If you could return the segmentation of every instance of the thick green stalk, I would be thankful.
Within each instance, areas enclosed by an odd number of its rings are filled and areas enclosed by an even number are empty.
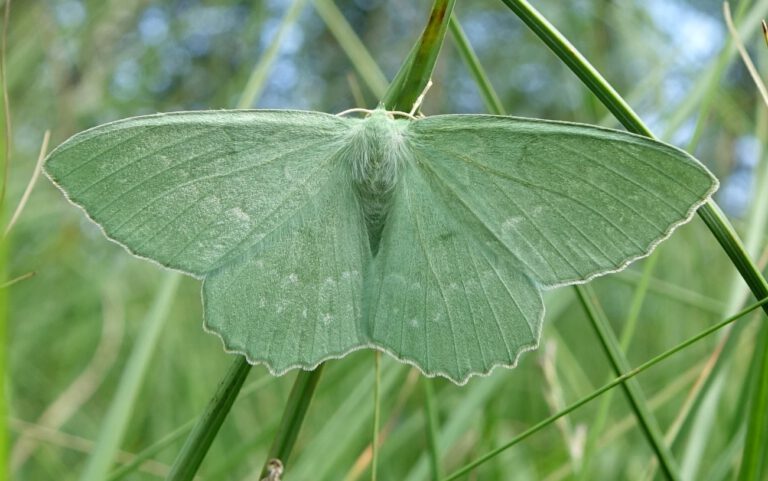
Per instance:
[[[638,422],[649,441],[655,453],[661,467],[668,479],[677,480],[681,479],[678,467],[665,443],[660,429],[655,419],[648,408],[640,387],[636,380],[631,379],[621,385],[636,415]],[[629,370],[629,363],[623,353],[621,347],[601,309],[597,306],[594,293],[589,285],[575,287],[578,297],[587,314],[587,316],[596,332],[616,374],[620,376]]]
[[[430,15],[428,22],[418,42],[395,77],[381,101],[388,110],[409,112],[416,102],[426,89],[433,71],[437,57],[440,51],[454,6],[456,0],[435,0]]]
[[[209,449],[238,394],[250,370],[251,366],[244,356],[237,355],[208,405],[190,434],[176,459],[166,480],[171,481],[187,481],[192,480]]]
[[[287,466],[287,462],[295,442],[323,370],[324,364],[320,364],[314,371],[299,371],[289,396],[285,409],[261,474],[262,478],[269,474],[268,467],[271,460],[275,459],[280,460],[283,466]]]
[[[511,440],[468,464],[446,477],[441,481],[450,481],[456,479],[469,472],[513,446],[598,397],[604,393],[630,379],[669,357],[728,325],[756,309],[768,305],[768,296],[752,304],[736,314],[716,324],[670,349],[656,356],[637,367],[628,371],[562,410],[543,420],[518,435]]]

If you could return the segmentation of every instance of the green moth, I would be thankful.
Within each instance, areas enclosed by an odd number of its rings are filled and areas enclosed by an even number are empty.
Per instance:
[[[717,190],[717,180],[694,158],[675,147],[624,132],[580,124],[486,115],[438,115],[418,119],[378,109],[363,118],[290,110],[209,111],[160,114],[117,121],[75,135],[52,152],[45,165],[48,176],[114,240],[134,254],[202,279],[206,329],[220,336],[227,350],[243,354],[253,363],[263,363],[276,375],[293,368],[311,369],[324,361],[364,347],[382,350],[432,376],[439,375],[461,384],[474,374],[488,374],[496,365],[514,366],[520,354],[537,346],[544,313],[541,290],[582,282],[626,267],[632,261],[647,255]]]

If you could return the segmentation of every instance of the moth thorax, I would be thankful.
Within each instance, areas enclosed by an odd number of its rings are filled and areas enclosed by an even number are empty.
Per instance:
[[[371,116],[363,121],[352,135],[349,145],[349,158],[352,164],[352,177],[357,189],[365,217],[372,249],[375,253],[378,246],[378,240],[387,216],[398,177],[399,168],[404,160],[405,144],[404,133],[396,121],[388,117],[382,112],[375,111]]]
[[[394,121],[390,119],[381,119],[377,117],[371,117],[363,122],[353,135],[351,144],[354,180],[362,189],[370,189],[372,194],[384,193],[392,190],[396,184],[398,167],[402,160],[403,144],[404,140],[402,132],[397,129]]]

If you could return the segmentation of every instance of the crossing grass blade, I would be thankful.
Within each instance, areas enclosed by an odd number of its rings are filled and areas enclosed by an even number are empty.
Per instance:
[[[735,315],[716,324],[670,349],[656,356],[635,368],[628,371],[590,394],[571,404],[566,408],[532,426],[504,444],[471,462],[447,476],[441,481],[450,481],[459,478],[537,432],[550,425],[562,417],[567,415],[598,397],[604,393],[652,367],[673,355],[687,348],[693,344],[741,318],[753,311],[768,305],[768,296],[759,301],[750,305]]]

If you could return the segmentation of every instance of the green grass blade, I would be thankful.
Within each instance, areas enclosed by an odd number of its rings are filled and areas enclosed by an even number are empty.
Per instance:
[[[442,478],[442,471],[440,465],[440,457],[438,445],[438,436],[439,424],[436,407],[433,381],[425,377],[421,379],[424,389],[424,402],[427,427],[426,431],[427,439],[428,452],[430,464],[431,478],[433,481],[437,481]]]
[[[636,328],[642,306],[648,291],[652,272],[660,256],[656,254],[649,257],[644,266],[643,271],[629,308],[625,324],[622,331],[619,348],[623,351],[627,351]],[[595,451],[596,445],[608,419],[609,410],[613,400],[614,391],[609,391],[601,400],[595,420],[590,427],[584,449],[584,463],[580,472],[580,479],[588,479],[590,465],[597,455]]]
[[[5,287],[0,287],[0,407],[0,456],[2,467],[0,470],[0,480],[5,481],[8,477],[9,460],[7,456],[8,450],[8,401],[7,385],[8,387],[8,346],[7,331],[8,309],[8,291],[6,283]],[[7,253],[8,241],[3,238],[0,242],[0,285],[4,285],[8,274],[7,269]],[[0,210],[0,221],[4,220],[3,212]]]
[[[768,295],[768,284],[750,257],[734,229],[720,209],[714,202],[710,201],[699,210],[699,214],[722,247],[754,294],[758,298],[762,298]],[[768,312],[768,307],[764,307],[764,311]]]
[[[192,480],[230,410],[250,370],[251,366],[244,356],[237,356],[234,360],[204,412],[190,434],[175,461],[167,478],[168,481],[187,481]]]
[[[651,133],[645,126],[640,118],[607,81],[589,62],[548,20],[525,0],[501,0],[561,59],[627,129],[632,132],[652,137]]]
[[[426,88],[428,84],[444,39],[456,0],[435,0],[433,4],[428,22],[415,48],[402,65],[400,70],[382,98],[383,105],[390,110],[410,112]]]
[[[725,305],[722,301],[708,297],[702,294],[652,276],[649,278],[648,290],[653,293],[684,304],[692,306],[711,313],[720,315],[723,313]],[[642,281],[642,274],[628,269],[618,273],[614,277],[615,279],[630,284],[639,285]]]
[[[743,455],[738,477],[739,481],[755,481],[764,480],[765,463],[765,453],[768,449],[766,445],[768,436],[768,381],[765,376],[768,372],[768,355],[763,343],[768,342],[768,325],[763,321],[758,338],[758,342],[753,360],[756,371],[752,379],[752,387],[753,391],[750,401],[747,423],[747,431]],[[761,341],[764,347],[759,346]]]
[[[679,434],[675,438],[675,444],[680,444],[686,439],[685,454],[682,460],[683,473],[695,478],[701,459],[701,452],[704,448],[704,441],[712,430],[719,415],[717,405],[725,391],[726,381],[730,376],[729,370],[735,356],[739,351],[738,345],[743,336],[745,328],[745,324],[737,324],[727,332],[725,343],[710,374],[700,386],[691,403],[691,408],[680,424]],[[744,224],[748,227],[745,237],[745,249],[752,255],[758,255],[762,246],[763,235],[768,217],[768,164],[763,160],[752,208]],[[743,305],[749,292],[744,286],[737,272],[730,283],[731,287],[726,306],[722,311],[727,315],[734,313]],[[765,144],[765,125],[766,117],[764,109],[760,106],[758,112],[758,120],[755,130],[757,137]],[[764,157],[764,151],[758,157]]]
[[[658,424],[648,408],[639,384],[635,379],[625,381],[622,386],[641,427],[655,453],[658,460],[665,474],[668,479],[677,480],[681,479],[678,467],[664,441]],[[604,314],[596,303],[596,298],[593,291],[589,285],[575,287],[578,296],[597,335],[610,361],[616,375],[620,376],[630,369],[629,364],[615,335],[612,331]]]
[[[670,138],[694,111],[702,111],[702,102],[707,105],[708,92],[717,86],[718,82],[722,77],[726,68],[737,54],[736,46],[729,40],[724,48],[704,75],[703,81],[697,82],[690,94],[686,96],[685,101],[675,107],[674,111],[666,123],[666,128],[661,138]],[[742,12],[749,2],[739,2],[736,18],[744,18],[743,22],[739,21],[738,31],[741,38],[748,42],[757,32],[759,20],[768,12],[768,0],[759,0],[747,13]]]
[[[177,272],[167,272],[164,277],[159,291],[143,322],[126,367],[123,371],[116,393],[105,418],[101,424],[101,428],[92,453],[80,478],[81,481],[101,481],[105,479],[112,465],[116,452],[119,448],[129,422],[136,399],[162,328],[167,318],[181,277]]]
[[[373,434],[372,438],[371,447],[372,456],[371,463],[371,481],[376,481],[378,468],[379,444],[381,405],[381,353],[377,350],[374,354],[375,369],[374,392]]]
[[[193,419],[179,427],[139,453],[129,462],[112,471],[104,481],[119,481],[134,473],[140,467],[142,463],[152,458],[189,432],[195,425],[195,420]]]
[[[730,442],[725,448],[721,450],[717,460],[711,466],[702,481],[723,481],[733,479],[733,476],[729,476],[733,468],[733,462],[743,450],[744,438],[744,426],[738,433],[732,438]]]
[[[768,296],[750,305],[738,313],[716,324],[670,349],[656,356],[637,367],[616,378],[611,382],[606,384],[557,413],[541,421],[523,432],[508,442],[473,461],[446,477],[441,481],[450,481],[458,478],[491,459],[525,439],[579,408],[613,388],[664,360],[724,327],[730,324],[756,309],[768,305]]]
[[[270,461],[274,459],[280,460],[284,466],[287,466],[287,461],[292,450],[312,398],[325,365],[321,363],[314,371],[299,371],[293,386],[277,431],[261,474],[262,477],[268,475],[268,466]]]
[[[477,426],[478,417],[482,414],[484,408],[494,396],[498,393],[502,386],[508,384],[508,378],[503,376],[492,376],[487,378],[475,380],[471,389],[462,394],[460,402],[451,406],[450,414],[442,425],[437,437],[437,444],[439,452],[445,453],[449,452],[466,437],[467,433]],[[429,478],[429,461],[427,453],[422,453],[418,460],[408,474],[401,481],[421,481]]]
[[[305,5],[306,0],[293,0],[285,14],[272,40],[257,64],[253,69],[239,100],[237,108],[251,108],[263,91],[269,73],[279,51],[279,48],[288,30],[297,20]]]
[[[332,0],[317,0],[312,3],[315,9],[337,41],[342,49],[350,60],[353,66],[366,84],[377,98],[381,98],[387,90],[388,81],[376,62],[371,56],[354,31]]]
[[[344,392],[344,397],[323,413],[322,427],[313,432],[311,443],[306,444],[299,459],[292,466],[289,473],[292,479],[340,479],[343,472],[349,468],[349,460],[355,458],[360,452],[360,440],[369,438],[374,408],[374,404],[370,402],[374,381],[368,366],[363,364],[362,368],[356,368],[346,375],[343,383],[326,389]],[[403,383],[403,376],[407,370],[401,364],[382,357],[380,391],[382,398],[386,399],[388,393]],[[379,453],[380,462],[385,451]]]
[[[479,89],[488,112],[498,115],[505,115],[505,110],[498,95],[492,85],[489,78],[480,62],[462,28],[455,13],[451,18],[449,26],[452,36],[461,58],[469,70]]]

